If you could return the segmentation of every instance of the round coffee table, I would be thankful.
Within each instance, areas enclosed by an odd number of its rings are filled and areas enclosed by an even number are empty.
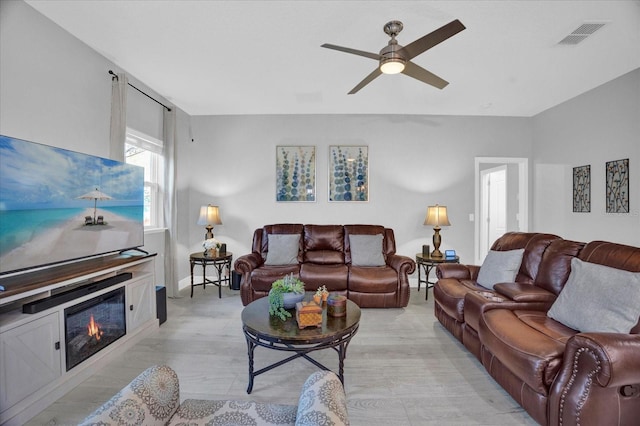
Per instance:
[[[269,306],[268,297],[264,297],[250,303],[243,309],[242,314],[243,331],[247,340],[249,368],[249,381],[247,393],[251,393],[254,377],[295,359],[302,357],[323,370],[330,370],[309,356],[310,352],[331,348],[338,352],[339,368],[338,376],[344,384],[343,370],[347,347],[351,339],[358,330],[361,313],[360,308],[353,302],[347,299],[347,315],[342,317],[332,317],[327,315],[326,304],[323,310],[323,319],[321,327],[311,327],[299,329],[295,316],[295,309],[290,310],[292,317],[284,321],[277,317],[269,315]],[[254,350],[258,345],[270,349],[295,353],[289,357],[254,372]],[[310,299],[312,294],[308,293],[306,297]]]

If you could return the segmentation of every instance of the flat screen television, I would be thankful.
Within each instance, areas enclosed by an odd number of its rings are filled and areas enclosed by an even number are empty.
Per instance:
[[[0,275],[88,257],[137,248],[144,245],[144,168],[108,159],[0,135]]]

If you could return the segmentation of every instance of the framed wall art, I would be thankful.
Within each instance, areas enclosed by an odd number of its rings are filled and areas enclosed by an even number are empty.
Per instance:
[[[623,159],[614,161],[606,162],[606,213],[629,213],[629,159]]]
[[[276,201],[281,202],[312,202],[316,201],[316,165],[315,146],[276,146]]]
[[[573,168],[573,212],[590,212],[591,206],[591,201],[590,197],[591,193],[591,176],[590,165],[586,165]]]
[[[329,186],[329,202],[364,202],[369,201],[368,146],[329,146]]]

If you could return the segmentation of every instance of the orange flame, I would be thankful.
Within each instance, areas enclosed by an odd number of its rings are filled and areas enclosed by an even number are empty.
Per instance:
[[[88,335],[96,338],[96,341],[100,341],[101,336],[103,335],[103,331],[100,329],[100,325],[96,322],[95,321],[93,315],[91,315],[89,324],[87,326],[88,331]]]

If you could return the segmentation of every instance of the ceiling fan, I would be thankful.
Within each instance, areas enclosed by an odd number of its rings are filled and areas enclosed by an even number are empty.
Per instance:
[[[379,61],[379,66],[350,91],[349,94],[354,94],[383,73],[388,74],[402,73],[440,89],[444,88],[448,82],[410,61],[422,53],[465,29],[464,25],[457,19],[451,22],[403,47],[399,45],[395,37],[403,30],[402,22],[394,20],[384,25],[384,32],[392,38],[385,47],[378,54],[325,43],[321,47],[327,48],[366,57]]]

